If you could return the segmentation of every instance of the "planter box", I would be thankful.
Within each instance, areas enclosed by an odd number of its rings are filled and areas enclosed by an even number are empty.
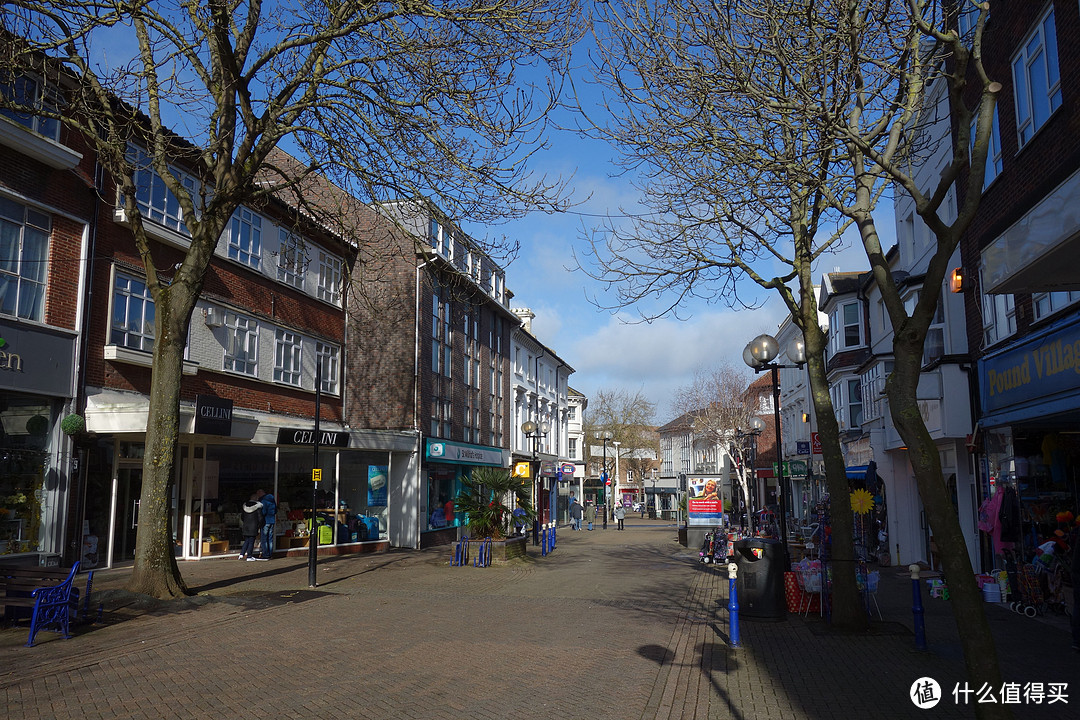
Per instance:
[[[505,561],[513,559],[526,557],[527,553],[527,537],[524,536],[501,541],[492,541],[492,561]]]

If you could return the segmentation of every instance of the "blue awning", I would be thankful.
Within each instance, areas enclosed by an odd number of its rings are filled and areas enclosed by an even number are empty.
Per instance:
[[[860,466],[848,466],[846,469],[847,478],[850,480],[865,480],[869,466],[870,465],[864,465]]]

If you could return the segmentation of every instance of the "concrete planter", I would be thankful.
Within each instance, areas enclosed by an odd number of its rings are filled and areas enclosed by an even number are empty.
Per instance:
[[[527,553],[527,537],[524,536],[505,540],[492,540],[492,559],[494,562],[507,561],[512,559],[525,557]]]

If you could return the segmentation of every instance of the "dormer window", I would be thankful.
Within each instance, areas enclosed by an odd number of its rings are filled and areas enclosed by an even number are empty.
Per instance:
[[[859,303],[855,301],[838,305],[830,314],[830,329],[829,333],[833,354],[863,345],[861,313]]]

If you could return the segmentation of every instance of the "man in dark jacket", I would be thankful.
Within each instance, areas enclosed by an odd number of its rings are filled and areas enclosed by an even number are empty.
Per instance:
[[[255,558],[259,560],[269,560],[272,556],[274,548],[277,506],[274,496],[270,493],[266,493],[260,489],[257,494],[257,499],[262,503],[263,521],[261,544],[261,557]]]

